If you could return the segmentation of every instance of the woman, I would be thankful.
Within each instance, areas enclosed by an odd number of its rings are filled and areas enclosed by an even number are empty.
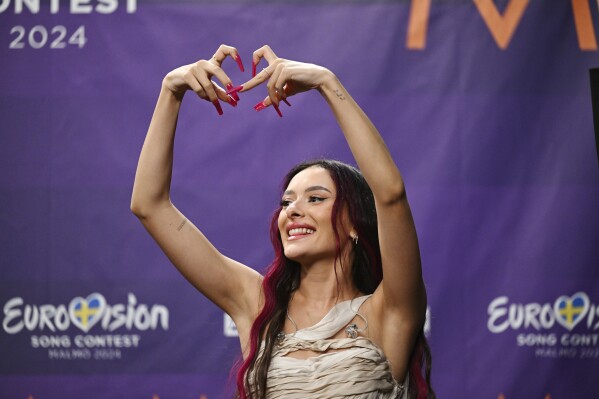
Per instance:
[[[237,384],[241,398],[308,398],[349,397],[356,398],[435,397],[429,383],[430,357],[422,332],[426,306],[426,294],[422,276],[417,238],[402,178],[377,130],[331,71],[320,66],[279,59],[267,45],[253,53],[253,70],[263,57],[269,66],[240,87],[236,87],[220,67],[227,56],[234,58],[243,70],[237,49],[222,44],[211,59],[180,67],[166,75],[140,157],[134,185],[131,208],[179,271],[200,291],[230,316],[237,326],[244,359],[238,373]],[[259,110],[272,106],[278,111],[279,102],[306,90],[317,90],[328,103],[361,170],[333,161],[318,161],[299,165],[286,176],[280,208],[271,221],[271,235],[276,257],[264,277],[250,268],[223,255],[171,203],[169,194],[177,116],[184,94],[192,90],[202,99],[212,102],[218,113],[222,115],[221,101],[235,106],[237,95],[266,82],[268,97],[254,108]],[[426,383],[420,374],[424,359],[426,366]]]

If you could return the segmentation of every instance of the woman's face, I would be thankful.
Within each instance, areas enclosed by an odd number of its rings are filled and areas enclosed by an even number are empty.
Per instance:
[[[278,226],[284,250],[286,257],[302,264],[312,263],[327,258],[334,259],[336,250],[334,233],[331,218],[332,211],[336,196],[336,187],[329,173],[326,169],[317,166],[313,166],[303,170],[293,177],[285,191],[282,198],[282,208],[279,214]],[[342,248],[349,240],[343,232],[350,229],[344,229],[340,224],[338,228]],[[348,222],[344,221],[347,227]]]

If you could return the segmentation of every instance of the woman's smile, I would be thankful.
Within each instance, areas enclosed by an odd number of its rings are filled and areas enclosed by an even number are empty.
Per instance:
[[[306,224],[298,223],[292,223],[287,226],[287,230],[288,240],[296,240],[301,239],[314,234],[315,230],[312,226]]]

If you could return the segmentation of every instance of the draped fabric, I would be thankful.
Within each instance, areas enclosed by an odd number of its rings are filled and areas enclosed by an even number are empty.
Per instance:
[[[390,366],[381,349],[371,341],[365,337],[333,339],[332,337],[347,326],[355,318],[360,306],[369,295],[339,303],[332,308],[323,319],[313,326],[287,334],[274,348],[267,383],[267,398],[289,398],[293,399],[310,398],[342,398],[365,399],[404,398],[403,394],[406,390],[392,378]],[[293,352],[306,350],[316,352],[317,355],[302,359],[289,356]]]

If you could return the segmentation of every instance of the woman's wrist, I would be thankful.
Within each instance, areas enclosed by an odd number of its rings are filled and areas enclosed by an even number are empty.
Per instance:
[[[161,91],[160,95],[172,100],[180,102],[182,101],[185,94],[185,91],[181,92],[177,92],[172,89],[172,85],[171,84],[170,85],[168,80],[168,76],[163,79],[161,86]]]
[[[335,86],[339,84],[339,81],[335,74],[331,71],[329,69],[323,68],[324,70],[324,75],[321,84],[316,89],[324,95],[326,91],[332,91]]]
[[[322,96],[330,103],[336,99],[341,100],[345,100],[347,96],[344,88],[340,81],[335,74],[329,71],[329,72],[318,89]]]

